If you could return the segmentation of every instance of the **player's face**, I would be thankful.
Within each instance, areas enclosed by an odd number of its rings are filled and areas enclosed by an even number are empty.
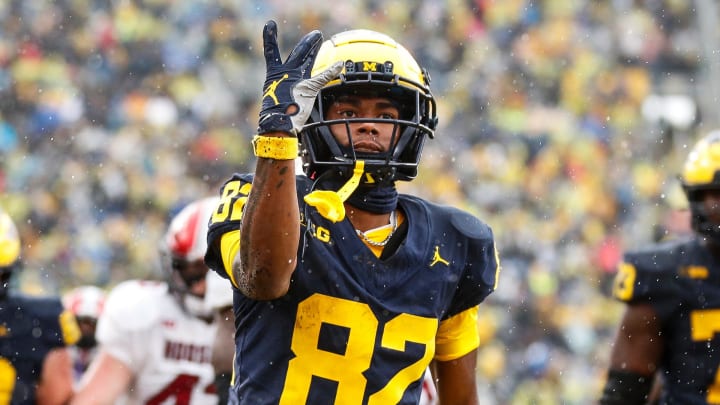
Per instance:
[[[189,293],[200,297],[204,296],[206,288],[206,276],[208,269],[203,260],[190,261],[192,262],[182,261],[175,261],[173,264],[173,268],[176,274],[186,286]]]
[[[91,348],[96,346],[95,333],[96,329],[97,319],[92,317],[83,316],[76,317],[79,328],[81,333],[81,337],[77,344],[80,348]]]
[[[330,120],[343,119],[371,118],[376,119],[399,119],[399,110],[387,98],[366,97],[349,95],[339,97],[329,106],[326,118]],[[354,149],[358,152],[373,153],[386,152],[390,147],[394,130],[398,132],[393,123],[369,122],[357,122],[349,125]],[[349,140],[345,124],[338,124],[330,126],[333,135],[342,146],[349,146]]]
[[[703,207],[709,220],[715,224],[720,224],[720,189],[715,190],[707,190],[703,192]]]

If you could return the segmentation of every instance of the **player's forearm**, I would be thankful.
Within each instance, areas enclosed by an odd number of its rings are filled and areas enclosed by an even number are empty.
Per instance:
[[[73,393],[73,385],[72,362],[70,354],[66,348],[58,348],[50,351],[44,360],[40,378],[36,392],[36,405],[63,405],[68,403]]]
[[[339,62],[311,78],[310,73],[316,54],[323,41],[322,32],[315,30],[303,36],[283,62],[277,41],[277,23],[271,20],[263,27],[263,52],[266,64],[266,76],[263,86],[262,98],[258,124],[258,135],[253,138],[253,149],[258,161],[251,190],[243,212],[243,219],[241,227],[239,265],[236,258],[233,267],[233,274],[240,290],[248,297],[263,300],[278,298],[287,292],[291,275],[295,268],[297,251],[300,237],[300,223],[294,167],[298,152],[297,136],[307,121],[320,90],[330,81],[339,75],[344,66],[343,62]]]
[[[113,404],[129,389],[133,376],[133,371],[121,361],[101,348],[80,381],[78,388],[69,405],[109,405]]]
[[[434,362],[434,376],[436,379],[440,405],[477,405],[479,402],[476,385],[475,376],[477,350],[472,350],[471,352],[457,359],[443,362],[437,361]]]
[[[235,277],[243,293],[250,298],[264,300],[277,298],[285,294],[289,286],[290,277],[295,268],[297,251],[300,234],[300,221],[294,170],[294,160],[278,160],[259,158],[252,190],[245,205],[241,230],[240,257],[240,265],[235,267]]]

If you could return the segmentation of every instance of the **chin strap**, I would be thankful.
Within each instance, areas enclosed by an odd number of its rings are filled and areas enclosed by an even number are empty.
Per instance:
[[[338,191],[324,190],[315,190],[305,196],[304,200],[307,204],[316,208],[323,217],[333,222],[342,221],[345,217],[345,208],[343,203],[348,199],[358,186],[364,171],[364,160],[358,160],[355,165],[352,176]]]

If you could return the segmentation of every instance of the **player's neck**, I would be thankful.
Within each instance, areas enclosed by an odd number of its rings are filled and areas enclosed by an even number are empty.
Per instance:
[[[355,229],[365,232],[369,230],[387,225],[390,223],[391,213],[385,213],[379,214],[359,209],[348,204],[345,204],[346,214]]]

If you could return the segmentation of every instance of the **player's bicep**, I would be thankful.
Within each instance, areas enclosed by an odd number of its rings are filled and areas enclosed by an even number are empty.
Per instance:
[[[648,304],[636,304],[628,306],[618,329],[611,356],[611,369],[632,371],[644,375],[649,375],[655,372],[662,354],[663,342],[660,326],[660,322],[652,306]]]
[[[439,361],[447,361],[459,358],[476,349],[479,345],[479,336],[477,322],[478,306],[475,306],[440,322],[439,328],[436,337],[436,348],[435,359]]]

